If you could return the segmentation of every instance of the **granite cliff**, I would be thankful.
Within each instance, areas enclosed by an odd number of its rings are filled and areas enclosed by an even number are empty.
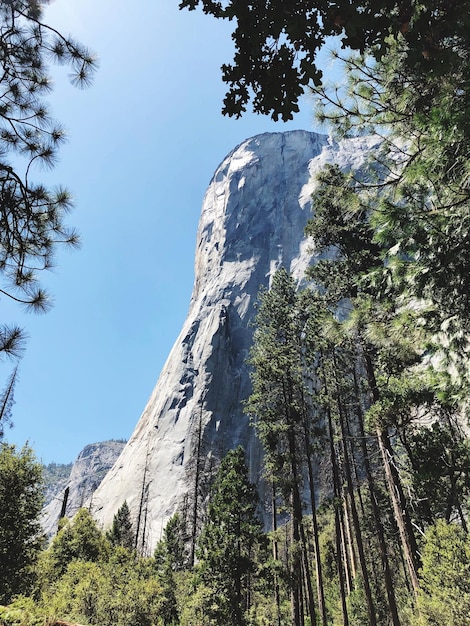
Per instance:
[[[92,505],[93,515],[105,526],[110,525],[114,515],[125,499],[130,507],[143,546],[149,551],[156,543],[167,520],[177,509],[194,507],[195,498],[204,498],[202,487],[203,479],[227,450],[241,444],[245,447],[252,480],[261,484],[261,450],[243,410],[243,402],[251,391],[246,359],[252,339],[255,304],[260,285],[268,286],[271,277],[278,267],[285,266],[300,283],[305,269],[315,254],[304,235],[304,227],[312,212],[311,195],[315,173],[327,162],[336,162],[341,168],[360,167],[378,141],[370,138],[347,140],[338,144],[330,142],[326,136],[304,131],[264,134],[247,140],[234,149],[218,167],[205,194],[198,231],[195,261],[195,282],[187,319],[164,366],[158,381],[130,439],[116,462],[94,494]]]
[[[64,494],[67,489],[67,494],[65,510],[65,516],[70,518],[86,503],[93,503],[93,494],[124,448],[126,442],[111,440],[87,445],[80,453],[71,467],[69,475],[59,480],[54,484],[49,485],[46,495],[46,504],[42,512],[41,520],[43,528],[48,536],[55,534],[64,501]]]

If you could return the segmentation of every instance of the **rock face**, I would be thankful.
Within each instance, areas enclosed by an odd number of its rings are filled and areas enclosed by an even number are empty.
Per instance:
[[[108,441],[87,445],[80,453],[73,465],[68,478],[60,481],[56,484],[53,493],[49,493],[46,500],[47,504],[43,510],[41,520],[43,528],[48,536],[55,534],[64,498],[64,492],[68,487],[68,497],[65,513],[66,517],[71,518],[81,506],[93,499],[93,494],[109,470],[113,466],[123,449],[126,442],[120,441]]]
[[[43,466],[43,475],[45,482],[44,506],[47,506],[52,500],[56,498],[57,494],[61,492],[66,488],[72,469],[74,463],[64,464],[58,464],[52,463],[46,466]]]
[[[202,478],[226,451],[240,444],[245,448],[252,480],[259,483],[261,471],[261,450],[243,410],[243,402],[251,392],[246,360],[252,340],[255,305],[260,285],[269,286],[270,278],[280,265],[291,271],[299,283],[314,253],[304,235],[304,228],[311,215],[312,178],[326,162],[337,162],[342,168],[359,167],[376,141],[364,138],[332,145],[327,137],[304,131],[293,132],[264,134],[245,141],[233,150],[218,167],[205,195],[198,231],[195,264],[195,282],[187,319],[132,436],[116,463],[93,496],[93,515],[106,526],[110,525],[114,515],[123,502],[127,501],[144,544],[150,549],[154,547],[168,518],[180,507],[192,508],[201,491]]]

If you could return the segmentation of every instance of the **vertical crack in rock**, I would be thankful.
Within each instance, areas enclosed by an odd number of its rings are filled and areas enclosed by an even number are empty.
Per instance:
[[[314,253],[304,235],[304,228],[311,215],[312,178],[327,162],[335,162],[344,168],[360,165],[379,141],[368,138],[353,139],[336,144],[330,143],[327,137],[304,131],[260,135],[243,142],[228,155],[217,169],[205,194],[198,231],[195,261],[195,282],[187,319],[129,442],[93,497],[93,513],[104,526],[110,525],[117,510],[126,499],[135,520],[145,518],[145,543],[149,551],[154,547],[168,518],[189,499],[194,487],[196,465],[210,471],[217,459],[239,444],[245,447],[252,480],[260,482],[262,453],[248,419],[243,412],[243,402],[250,394],[250,383],[246,361],[252,340],[256,298],[261,285],[269,286],[270,279],[279,266],[285,266],[299,282]]]

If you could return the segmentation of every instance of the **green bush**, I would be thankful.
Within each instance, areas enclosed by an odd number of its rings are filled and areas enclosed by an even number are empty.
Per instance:
[[[12,603],[5,607],[0,605],[0,626],[44,626],[48,623],[46,612],[42,609],[30,598],[18,596]]]
[[[422,558],[423,565],[420,572],[421,588],[418,604],[422,626],[470,626],[470,538],[460,526],[439,521],[435,525],[429,528],[426,534]]]
[[[174,596],[155,573],[155,565],[152,559],[137,559],[133,553],[120,547],[113,551],[108,559],[94,562],[76,559],[70,562],[62,576],[46,589],[44,587],[41,604],[48,609],[48,615],[60,616],[60,618],[87,624],[101,626],[169,626],[175,622],[176,613]]]

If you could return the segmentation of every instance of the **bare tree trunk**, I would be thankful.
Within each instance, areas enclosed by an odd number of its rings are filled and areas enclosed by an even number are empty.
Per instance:
[[[316,511],[316,504],[315,483],[311,456],[312,452],[309,431],[307,421],[304,414],[303,424],[304,430],[305,452],[307,462],[309,485],[311,509],[312,513],[312,523],[314,546],[314,555],[316,572],[317,592],[319,610],[322,622],[322,626],[327,626],[327,620],[324,593],[324,587],[320,553],[318,525]],[[312,624],[316,623],[312,618]]]
[[[142,533],[141,555],[146,557],[147,541],[147,527],[148,509],[149,487],[149,483],[147,483],[145,493],[145,502],[144,515]]]
[[[273,539],[273,558],[276,563],[279,559],[278,550],[278,543],[276,538],[277,524],[277,517],[276,496],[275,485],[272,481],[272,517]],[[281,626],[280,594],[279,582],[278,577],[276,572],[274,578],[274,593],[276,608],[277,616],[277,620],[278,626]]]
[[[305,578],[305,583],[307,594],[307,603],[309,614],[311,618],[311,624],[316,624],[317,623],[315,606],[313,598],[314,594],[313,593],[309,560],[308,542],[307,541],[304,528],[302,522],[300,526],[300,530],[302,545],[302,549],[304,566]]]
[[[420,564],[416,540],[413,530],[404,493],[394,459],[393,449],[387,432],[378,424],[376,428],[376,432],[384,468],[388,490],[390,496],[403,550],[415,596],[417,597],[419,589],[419,582],[417,574]],[[364,348],[363,351],[368,381],[374,403],[380,399],[373,366],[371,359]]]
[[[333,354],[334,376],[336,391],[336,398],[338,409],[338,416],[341,433],[347,491],[351,508],[351,513],[362,576],[367,605],[370,626],[377,626],[375,607],[373,601],[366,561],[361,529],[354,496],[354,489],[352,480],[351,469],[347,439],[347,433],[345,423],[346,418],[340,394],[336,359]]]
[[[292,523],[291,532],[292,545],[291,546],[291,566],[290,570],[291,586],[291,604],[292,626],[303,626],[303,614],[301,602],[301,566],[302,560],[299,551],[301,544],[302,505],[299,488],[299,461],[296,443],[295,422],[294,416],[291,409],[292,403],[292,380],[283,381],[283,388],[285,419],[288,426],[286,434],[287,440],[288,455],[291,475],[290,498]]]
[[[199,484],[200,480],[200,460],[202,441],[202,419],[203,405],[201,401],[198,429],[197,434],[196,462],[194,486],[193,499],[192,516],[189,563],[191,567],[194,567],[195,561],[196,539],[197,531],[198,509]]]
[[[70,492],[69,486],[67,486],[64,492],[63,500],[62,501],[61,510],[59,516],[57,533],[60,529],[60,521],[65,517],[66,513],[66,509],[69,495],[69,490]]]
[[[330,455],[333,477],[334,514],[335,522],[336,561],[338,573],[340,592],[340,596],[343,619],[343,626],[349,626],[349,622],[346,599],[345,578],[345,571],[343,567],[342,548],[341,531],[341,493],[339,473],[334,442],[334,434],[333,423],[330,409],[327,408],[328,425],[330,449]]]
[[[297,481],[298,479],[297,472],[294,437],[294,433],[292,432],[288,435],[291,458],[292,479],[293,483],[291,494],[291,509],[292,513],[291,526],[291,566],[290,570],[291,576],[291,598],[292,620],[292,626],[301,626],[303,621],[301,607],[301,560],[299,556],[300,538],[300,526],[302,517],[300,496]]]
[[[64,492],[60,515],[59,516],[59,520],[65,517],[66,513],[67,502],[68,502],[70,488],[67,486]]]
[[[419,582],[417,574],[419,561],[416,542],[407,510],[407,506],[401,484],[395,464],[393,452],[388,435],[378,426],[376,431],[380,450],[384,466],[388,490],[391,498],[395,517],[405,558],[409,573],[412,586],[416,598],[419,590]]]
[[[345,541],[345,550],[349,555],[349,560],[352,580],[356,579],[357,573],[357,562],[355,549],[354,545],[353,534],[351,527],[351,519],[350,508],[348,504],[348,499],[347,494],[343,499],[343,513]]]
[[[346,427],[350,446],[352,467],[355,481],[355,489],[362,519],[367,519],[368,515],[365,508],[362,492],[362,480],[357,466],[364,468],[365,460],[368,459],[367,452],[367,448],[362,445],[365,444],[364,437],[363,423],[356,423],[356,427],[354,431],[354,437],[349,418],[346,422]],[[372,559],[370,562],[372,573],[372,577],[376,589],[380,589],[382,582],[382,574],[378,572],[376,560]],[[368,533],[365,539],[368,553],[373,554],[374,545],[371,537]],[[353,442],[359,438],[361,452],[362,456],[358,460]],[[357,407],[358,397],[354,364],[352,369],[355,386],[355,393],[353,401]],[[358,417],[358,410],[355,410],[356,418]]]
[[[134,547],[136,552],[138,552],[138,546],[140,530],[142,519],[143,509],[145,500],[145,496],[147,485],[148,460],[149,454],[149,444],[147,444],[146,456],[143,476],[142,481],[141,494],[139,506],[138,516],[136,530],[135,539],[135,543]]]
[[[360,403],[359,390],[355,369],[353,367],[354,386],[355,390],[358,422],[363,461],[374,520],[375,529],[379,544],[381,558],[388,603],[389,605],[393,626],[400,626],[400,623],[394,590],[394,586],[389,563],[384,529],[376,496],[376,488],[370,464],[366,441],[364,426],[364,417]]]

